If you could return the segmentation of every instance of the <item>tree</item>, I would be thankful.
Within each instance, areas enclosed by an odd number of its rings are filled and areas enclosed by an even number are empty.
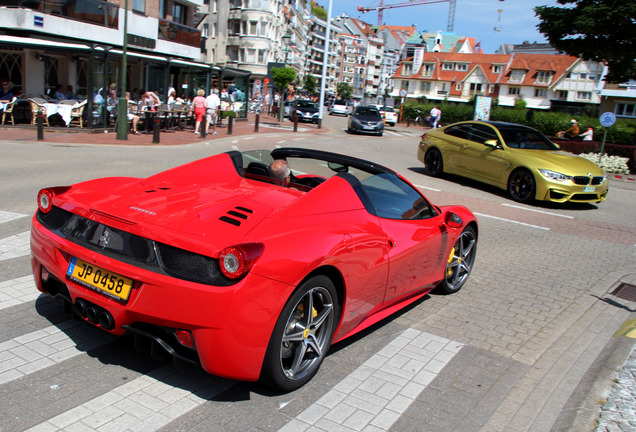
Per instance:
[[[336,89],[339,98],[346,101],[350,100],[353,90],[351,86],[347,83],[342,82],[337,84]]]
[[[313,95],[316,93],[317,83],[316,79],[313,75],[307,74],[304,79],[303,88],[303,89],[311,95]]]
[[[541,21],[536,27],[544,34],[552,46],[568,54],[588,60],[603,62],[608,66],[609,72],[605,78],[606,82],[621,83],[636,78],[636,2],[621,0],[557,0],[557,3],[568,7],[557,7],[541,6],[535,7],[535,14]]]
[[[296,77],[296,72],[293,68],[287,67],[282,67],[278,68],[272,68],[272,77],[274,84],[277,88],[281,89],[281,98],[279,114],[279,121],[282,122],[284,113],[284,105],[286,89],[293,82]]]

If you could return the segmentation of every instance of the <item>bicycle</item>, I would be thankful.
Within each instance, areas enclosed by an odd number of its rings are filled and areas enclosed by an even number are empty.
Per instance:
[[[417,112],[418,113],[416,118],[414,120],[414,125],[418,126],[418,122],[421,126],[426,126],[424,125],[428,122],[427,121],[426,119],[422,117],[422,111],[418,109]]]

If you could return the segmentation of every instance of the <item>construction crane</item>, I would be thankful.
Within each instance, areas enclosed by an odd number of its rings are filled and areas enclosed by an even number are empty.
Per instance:
[[[447,31],[451,33],[454,29],[454,23],[456,0],[412,0],[407,2],[384,5],[384,0],[379,0],[379,7],[368,7],[358,6],[357,11],[363,12],[378,11],[378,26],[383,25],[383,11],[387,9],[420,5],[436,3],[448,2],[450,3],[449,10],[449,14],[447,26]]]

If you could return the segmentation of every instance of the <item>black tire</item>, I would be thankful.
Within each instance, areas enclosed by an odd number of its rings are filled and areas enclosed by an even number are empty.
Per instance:
[[[383,132],[378,133],[378,136],[382,137],[383,136]]]
[[[441,176],[443,172],[443,159],[440,151],[436,148],[430,148],[426,153],[424,158],[424,162],[425,168],[427,172],[430,176],[437,177]]]
[[[330,347],[335,329],[338,323],[340,312],[337,295],[333,282],[326,276],[320,275],[312,277],[300,285],[287,302],[278,319],[269,343],[262,369],[261,378],[268,385],[282,391],[293,391],[303,386],[316,374]],[[313,310],[312,314],[304,314],[307,309]]]
[[[514,171],[510,176],[508,182],[508,192],[511,198],[516,201],[522,203],[528,203],[534,200],[536,191],[536,183],[532,174],[528,169],[521,168]]]
[[[474,229],[470,226],[465,228],[458,238],[448,258],[445,270],[444,278],[437,287],[436,291],[443,294],[451,294],[459,291],[466,281],[472,270],[476,254],[477,244],[477,237]]]

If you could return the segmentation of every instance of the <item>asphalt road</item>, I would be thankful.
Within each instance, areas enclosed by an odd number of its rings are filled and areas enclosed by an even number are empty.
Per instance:
[[[327,133],[279,134],[266,132],[256,136],[229,137],[201,143],[171,147],[102,146],[0,141],[0,431],[98,430],[225,431],[319,430],[472,431],[590,431],[615,372],[633,345],[632,339],[614,334],[633,314],[635,303],[610,294],[620,283],[636,284],[636,187],[613,181],[607,201],[597,205],[518,205],[507,198],[504,192],[455,177],[427,178],[415,156],[420,129],[389,128],[382,138],[347,134],[345,117],[325,117]],[[136,351],[127,338],[114,338],[97,329],[69,320],[58,302],[38,294],[31,279],[28,251],[28,232],[38,190],[45,186],[62,185],[102,176],[147,176],[170,167],[231,149],[247,150],[279,146],[308,147],[349,154],[385,164],[401,173],[437,205],[462,204],[472,209],[480,221],[479,249],[473,274],[461,292],[448,296],[431,295],[351,340],[335,345],[316,378],[299,391],[277,395],[255,383],[242,383],[210,376],[197,368],[175,369],[170,362],[157,362]]]

